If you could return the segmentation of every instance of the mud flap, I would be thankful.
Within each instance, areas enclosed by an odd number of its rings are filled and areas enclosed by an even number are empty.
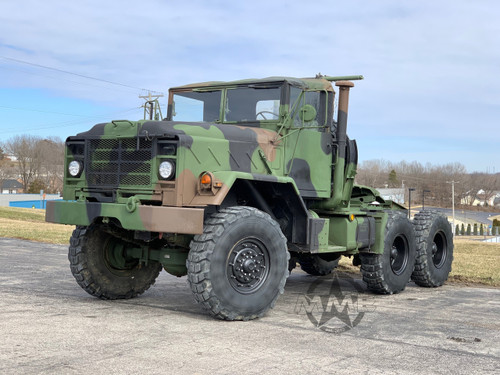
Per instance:
[[[318,218],[309,218],[308,223],[309,230],[308,231],[309,234],[308,239],[309,251],[312,253],[328,252],[329,221],[329,219]]]

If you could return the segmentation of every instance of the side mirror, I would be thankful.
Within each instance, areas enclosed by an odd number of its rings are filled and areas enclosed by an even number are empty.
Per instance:
[[[317,113],[316,109],[311,105],[309,104],[304,104],[299,110],[299,117],[302,122],[306,123],[315,120]]]

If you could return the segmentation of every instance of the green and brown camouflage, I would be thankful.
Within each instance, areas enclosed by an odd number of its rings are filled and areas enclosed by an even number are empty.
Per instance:
[[[87,226],[96,221],[109,222],[133,233],[136,238],[161,238],[178,235],[185,242],[185,236],[201,234],[207,217],[221,208],[239,205],[252,206],[266,212],[279,223],[291,251],[310,253],[340,253],[348,255],[363,251],[379,253],[383,250],[383,233],[387,219],[386,210],[399,210],[404,208],[381,198],[376,190],[354,185],[357,165],[357,149],[355,141],[347,138],[346,130],[349,89],[354,86],[351,80],[362,79],[362,76],[332,77],[319,76],[315,78],[274,77],[227,82],[208,82],[171,88],[169,92],[167,117],[161,121],[142,120],[138,121],[118,120],[97,125],[88,131],[69,137],[66,141],[63,201],[47,202],[46,220],[58,223]],[[338,121],[334,121],[335,92],[332,82],[336,82],[339,92]],[[160,175],[160,167],[165,168],[172,175]],[[72,174],[68,171],[71,162]]]

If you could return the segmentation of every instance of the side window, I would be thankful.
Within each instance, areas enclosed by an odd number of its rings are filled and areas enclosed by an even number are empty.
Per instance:
[[[300,101],[293,104],[293,118],[295,127],[314,127],[323,126],[325,121],[325,114],[326,96],[324,92],[318,92],[306,91],[299,98],[295,99]],[[294,93],[292,89],[291,94],[291,100],[294,100]]]
[[[302,92],[302,90],[298,88],[292,86],[290,89],[290,107],[289,109],[291,112],[296,110],[299,108],[300,104],[300,103],[297,102]]]

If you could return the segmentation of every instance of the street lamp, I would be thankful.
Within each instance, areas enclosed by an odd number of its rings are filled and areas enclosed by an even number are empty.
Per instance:
[[[455,191],[454,187],[455,183],[460,183],[458,182],[453,180],[451,181],[447,181],[448,184],[449,182],[452,186],[452,211],[453,225],[454,231],[456,227],[455,226]]]
[[[408,218],[411,219],[411,192],[416,190],[414,189],[416,188],[410,188],[408,189],[409,193],[409,205]]]
[[[425,208],[425,193],[427,193],[431,191],[429,190],[423,190],[422,195],[422,210],[426,209]]]

